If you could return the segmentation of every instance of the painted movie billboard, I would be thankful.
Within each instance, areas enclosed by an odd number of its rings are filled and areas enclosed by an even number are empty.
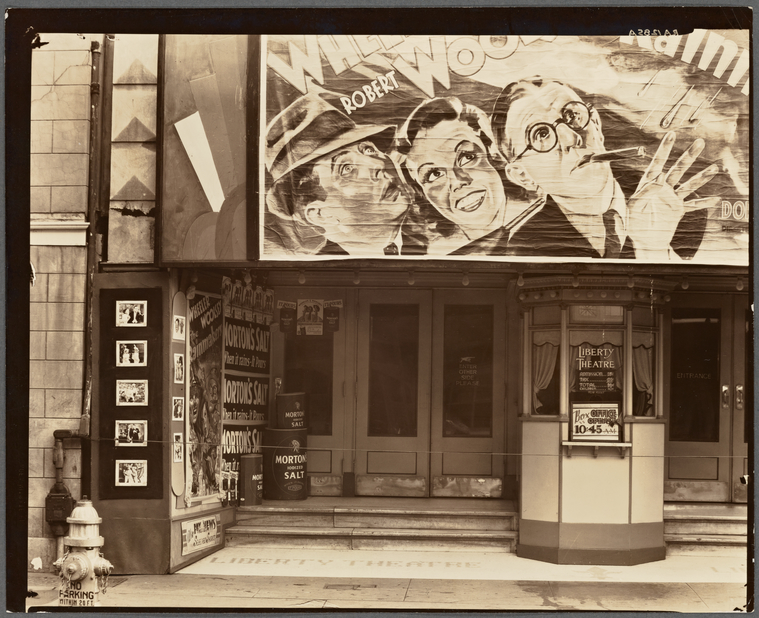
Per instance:
[[[747,265],[749,234],[749,34],[748,30],[634,31],[621,36],[511,36],[283,35],[262,37],[261,105],[259,247],[262,259],[281,260],[365,258],[400,259],[501,259],[511,261],[591,261],[600,259]]]

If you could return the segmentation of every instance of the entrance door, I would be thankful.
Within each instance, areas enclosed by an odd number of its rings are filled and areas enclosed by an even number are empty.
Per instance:
[[[359,302],[356,407],[356,491],[357,495],[429,496],[430,392],[431,310],[431,291],[360,290]]]
[[[671,312],[671,330],[667,459],[667,478],[665,484],[665,500],[683,501],[746,502],[746,486],[740,483],[741,475],[747,474],[747,450],[748,430],[746,374],[750,319],[746,296],[728,295],[719,296],[706,295],[697,297],[681,297],[673,300]]]
[[[291,332],[283,333],[280,326],[273,326],[271,330],[272,348],[271,360],[272,392],[276,379],[281,380],[282,393],[305,392],[307,397],[306,406],[308,422],[308,473],[311,478],[311,495],[339,495],[343,492],[340,477],[346,467],[344,460],[347,456],[344,442],[346,406],[344,391],[346,360],[346,327],[338,328],[335,333],[323,328],[321,333],[299,334],[294,327]],[[280,288],[277,292],[279,300],[297,304],[300,299],[316,299],[341,300],[347,306],[347,298],[343,288],[311,288],[302,286],[297,288]]]
[[[357,351],[356,450],[356,494],[361,495],[428,496],[500,496],[503,471],[505,381],[505,304],[502,291],[463,290],[419,291],[362,290],[360,294]]]
[[[503,474],[503,458],[505,403],[505,300],[503,291],[489,290],[443,290],[435,292],[433,313],[431,450],[432,495],[494,495],[500,493]]]

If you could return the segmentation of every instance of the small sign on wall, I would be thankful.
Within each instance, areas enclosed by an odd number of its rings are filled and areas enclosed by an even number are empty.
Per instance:
[[[340,310],[343,305],[342,299],[337,300],[332,300],[324,301],[324,328],[325,332],[337,332],[340,328]]]
[[[622,441],[622,426],[618,403],[572,403],[570,430],[570,437],[571,441],[617,442]]]
[[[295,332],[296,316],[296,310],[297,306],[295,302],[285,301],[280,300],[277,304],[279,311],[279,316],[280,332]]]
[[[217,514],[208,517],[187,521],[181,523],[182,533],[182,554],[183,556],[203,550],[220,544],[221,539],[220,518]]]
[[[297,310],[297,335],[323,335],[323,300],[319,299],[299,299]]]

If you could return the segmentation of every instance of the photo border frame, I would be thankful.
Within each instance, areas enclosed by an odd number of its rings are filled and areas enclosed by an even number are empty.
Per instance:
[[[149,399],[148,382],[150,382],[146,379],[133,380],[119,379],[116,382],[116,407],[141,406],[148,406]],[[122,402],[119,395],[120,387],[126,384],[137,384],[144,385],[144,401],[134,402]]]
[[[114,421],[115,423],[114,431],[115,435],[115,445],[118,447],[148,447],[148,421],[141,419],[123,420],[119,419]],[[143,440],[138,443],[129,442],[125,443],[120,441],[119,436],[119,428],[123,425],[130,425],[133,424],[137,424],[142,426],[143,432],[142,430]]]
[[[132,328],[139,328],[148,326],[148,300],[117,300],[116,303],[115,326],[121,328],[121,327]],[[143,316],[143,320],[142,323],[124,323],[119,320],[119,316],[124,314],[124,310],[120,311],[120,307],[125,307],[129,305],[141,305],[141,312]]]
[[[148,349],[148,340],[116,340],[116,368],[130,368],[147,367]],[[143,344],[143,361],[138,363],[128,363],[126,364],[120,361],[120,345],[138,345]]]

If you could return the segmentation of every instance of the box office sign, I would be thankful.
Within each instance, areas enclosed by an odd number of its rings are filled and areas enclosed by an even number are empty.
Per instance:
[[[224,325],[225,346],[224,359],[224,369],[249,373],[268,373],[270,358],[270,326],[262,324],[256,324],[232,318],[226,318]]]
[[[218,514],[206,517],[187,521],[181,523],[182,535],[182,556],[201,551],[219,545],[221,541],[221,533],[220,518]]]
[[[576,348],[577,377],[578,381],[577,388],[581,393],[600,394],[616,391],[618,387],[620,364],[620,347],[607,344],[600,346],[594,346],[587,344],[583,344]]]
[[[580,403],[574,402],[572,406],[570,429],[570,440],[575,441],[610,442],[622,442],[622,425],[618,403]]]

